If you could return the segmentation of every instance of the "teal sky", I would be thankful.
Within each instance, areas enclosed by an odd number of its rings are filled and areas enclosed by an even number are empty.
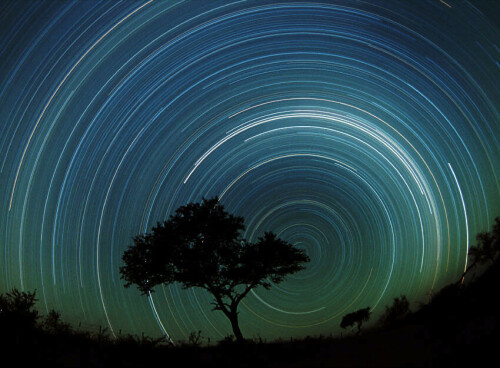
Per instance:
[[[269,230],[306,251],[312,260],[306,269],[268,290],[256,289],[240,305],[240,322],[244,336],[273,339],[337,333],[342,315],[370,305],[374,320],[396,296],[406,295],[414,309],[434,291],[459,277],[466,266],[468,250],[479,231],[489,230],[494,218],[500,215],[500,36],[498,3],[491,1],[305,1],[155,1],[143,2],[3,1],[0,10],[0,292],[36,289],[42,313],[54,307],[66,320],[90,329],[106,326],[112,335],[124,332],[168,335],[173,341],[186,340],[193,330],[216,341],[232,333],[225,315],[211,311],[211,296],[201,289],[183,290],[178,284],[158,288],[151,298],[142,297],[135,288],[125,289],[119,274],[122,253],[132,242],[132,236],[148,231],[182,205],[218,194],[227,211],[245,217],[245,237],[253,241]]]

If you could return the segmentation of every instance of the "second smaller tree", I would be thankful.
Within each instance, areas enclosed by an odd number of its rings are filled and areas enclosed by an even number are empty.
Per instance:
[[[340,327],[344,329],[355,324],[357,324],[358,329],[357,333],[359,334],[360,333],[363,322],[367,322],[369,319],[371,314],[370,307],[366,307],[368,308],[359,309],[358,311],[347,314],[344,316],[341,322]]]

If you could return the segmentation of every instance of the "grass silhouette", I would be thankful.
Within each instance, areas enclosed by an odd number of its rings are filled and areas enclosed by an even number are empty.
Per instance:
[[[140,367],[160,364],[171,366],[189,365],[215,367],[373,367],[400,367],[440,366],[453,367],[489,366],[496,355],[496,350],[500,342],[500,300],[496,296],[500,278],[500,263],[497,255],[481,269],[476,267],[475,274],[468,273],[469,282],[462,279],[443,288],[431,298],[430,302],[415,312],[409,313],[404,296],[400,296],[391,308],[397,318],[391,318],[389,324],[384,318],[379,324],[363,330],[359,335],[354,334],[344,337],[308,337],[297,340],[283,340],[264,342],[260,339],[238,343],[229,337],[211,346],[203,346],[201,331],[191,333],[189,341],[172,346],[167,340],[119,333],[117,338],[111,338],[107,330],[101,328],[95,332],[82,331],[63,322],[58,312],[52,311],[44,317],[36,310],[36,293],[14,290],[0,296],[0,349],[3,359],[14,358],[17,365],[64,367],[74,366],[97,367],[119,366],[124,367]]]
[[[308,337],[300,340],[263,342],[250,340],[242,344],[226,339],[212,346],[201,346],[199,332],[194,334],[191,340],[171,347],[165,340],[133,335],[120,335],[113,340],[104,328],[94,333],[77,330],[66,324],[51,312],[47,317],[38,316],[35,324],[25,323],[16,327],[6,322],[8,311],[3,308],[0,314],[0,350],[4,350],[3,356],[14,356],[19,363],[38,365],[43,363],[53,366],[112,366],[135,367],[169,362],[169,366],[185,365],[210,366],[308,367],[331,366],[475,366],[486,365],[494,355],[499,342],[500,303],[493,296],[500,280],[500,267],[495,264],[489,268],[471,284],[457,286],[453,284],[444,288],[419,310],[389,325],[376,326],[366,330],[359,336],[353,335],[342,338],[336,337]]]

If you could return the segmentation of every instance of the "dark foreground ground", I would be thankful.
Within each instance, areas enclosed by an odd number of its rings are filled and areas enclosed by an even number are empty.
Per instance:
[[[71,332],[63,333],[49,333],[39,330],[24,334],[0,332],[1,367],[18,366],[37,366],[140,367],[155,366],[172,367],[199,366],[228,367],[456,367],[492,367],[500,350],[500,302],[498,297],[500,276],[500,267],[495,266],[488,269],[480,278],[466,287],[447,287],[434,297],[433,301],[397,324],[387,328],[368,331],[358,337],[336,338],[313,338],[290,342],[260,343],[249,342],[245,344],[225,343],[210,347],[188,346],[173,347],[155,344],[147,339],[141,341],[136,338],[124,338],[118,342],[92,337],[88,334]],[[15,364],[7,363],[13,357]]]

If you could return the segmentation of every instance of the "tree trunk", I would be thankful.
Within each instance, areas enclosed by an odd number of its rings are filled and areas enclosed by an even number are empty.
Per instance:
[[[228,316],[230,320],[233,332],[237,342],[244,342],[245,340],[243,336],[239,327],[238,319],[238,315],[235,308],[235,310],[232,310]]]

